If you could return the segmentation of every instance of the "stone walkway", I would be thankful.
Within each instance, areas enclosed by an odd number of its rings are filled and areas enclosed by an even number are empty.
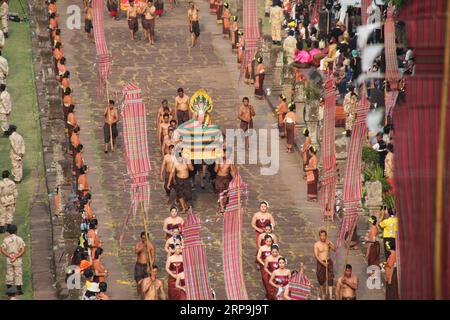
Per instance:
[[[265,101],[254,101],[253,89],[238,81],[239,75],[235,56],[231,51],[231,43],[222,39],[221,26],[216,25],[215,16],[209,15],[207,1],[197,1],[200,10],[201,32],[198,47],[192,49],[188,47],[190,40],[186,23],[187,4],[183,3],[156,21],[157,43],[153,47],[141,40],[131,41],[125,19],[114,21],[105,14],[106,39],[114,61],[113,73],[110,79],[111,93],[120,90],[119,80],[134,81],[145,91],[150,149],[153,169],[159,170],[161,159],[154,124],[156,111],[164,97],[172,104],[178,87],[183,87],[188,95],[192,95],[197,89],[204,88],[214,99],[213,119],[223,128],[237,128],[236,114],[243,96],[249,96],[256,110],[255,128],[271,128],[276,121],[270,108]],[[109,271],[108,288],[111,299],[136,299],[133,276],[135,256],[133,248],[143,228],[139,215],[130,222],[124,241],[123,248],[118,249],[118,239],[121,225],[130,203],[129,189],[122,147],[122,138],[118,139],[119,151],[113,154],[103,154],[103,113],[104,103],[97,97],[97,86],[94,45],[86,40],[84,30],[67,30],[65,24],[67,6],[73,3],[67,0],[58,3],[65,53],[72,76],[71,83],[74,90],[74,99],[81,128],[81,139],[85,147],[84,160],[90,167],[90,182],[93,192],[94,208],[99,219],[99,234],[104,243],[106,254],[104,263]],[[243,236],[244,263],[244,272],[250,299],[262,299],[264,294],[259,272],[255,267],[254,233],[250,225],[252,214],[258,210],[259,201],[268,200],[277,223],[275,232],[279,235],[282,255],[287,257],[290,268],[297,269],[301,260],[305,263],[307,276],[316,284],[314,272],[315,262],[312,253],[312,247],[321,224],[320,211],[317,205],[306,202],[306,186],[300,170],[300,157],[296,154],[285,154],[285,141],[280,144],[280,170],[276,176],[260,176],[260,165],[241,165],[242,175],[250,186],[248,207],[244,217]],[[222,246],[221,241],[222,221],[215,222],[216,199],[207,183],[207,190],[196,190],[194,209],[203,219],[202,237],[207,249],[208,269],[212,287],[216,290],[218,299],[225,299],[222,265]],[[162,225],[169,208],[164,202],[164,191],[158,181],[152,193],[152,208],[150,212],[150,233],[156,248],[156,262],[160,269],[160,277],[166,279],[165,266],[164,237]]]

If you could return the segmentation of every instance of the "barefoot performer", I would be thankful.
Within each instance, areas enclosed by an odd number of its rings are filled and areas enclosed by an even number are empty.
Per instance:
[[[147,274],[151,274],[143,279],[139,283],[144,300],[166,300],[166,294],[165,296],[163,281],[157,278],[158,267],[155,265],[153,265],[153,269],[151,273],[149,269],[147,269]]]
[[[114,152],[115,150],[116,139],[118,135],[117,125],[119,118],[118,111],[114,108],[114,104],[115,104],[114,100],[109,100],[109,105],[105,108],[104,113],[105,121],[103,129],[104,133],[104,140],[105,146],[104,153],[108,153],[108,144],[112,145],[111,146],[111,151]]]
[[[184,271],[183,265],[183,261],[182,250],[181,245],[175,245],[175,253],[172,255],[167,257],[166,266],[166,271],[168,274],[168,300],[179,300],[179,291],[176,287],[176,279],[179,274]]]
[[[282,257],[278,257],[278,268],[275,270],[273,272],[270,279],[269,284],[277,290],[276,296],[276,300],[282,300],[282,298],[284,291],[285,287],[288,285],[291,274],[290,270],[286,268],[287,262],[286,258]]]
[[[258,263],[258,267],[260,270],[261,274],[261,278],[266,291],[266,298],[268,298],[269,294],[269,278],[266,272],[264,267],[265,265],[265,259],[269,256],[271,255],[271,251],[273,242],[273,240],[270,236],[266,235],[264,241],[265,239],[265,244],[259,248],[256,258]]]
[[[279,265],[278,264],[278,260],[280,257],[279,250],[279,246],[276,244],[272,244],[271,249],[271,255],[268,256],[265,260],[265,264],[264,269],[266,273],[266,280],[268,284],[270,280],[274,271],[278,269]],[[268,289],[266,298],[269,300],[276,300],[276,297],[277,291],[276,287],[270,285],[266,287]]]
[[[256,244],[257,248],[259,247],[258,242],[259,244],[259,238],[260,234],[264,232],[264,228],[268,225],[270,224],[272,226],[272,230],[275,226],[275,222],[273,217],[271,213],[268,212],[269,205],[267,201],[262,201],[260,204],[260,211],[256,212],[253,216],[251,224],[253,228],[255,231],[256,240]]]
[[[164,184],[164,189],[166,193],[167,198],[167,202],[165,203],[169,204],[170,202],[170,197],[171,191],[174,187],[168,187],[173,185],[173,183],[169,183],[169,177],[174,167],[176,159],[172,153],[174,146],[175,145],[171,144],[168,149],[169,153],[164,155],[163,162],[161,166],[160,175],[160,181],[165,183]],[[175,202],[177,201],[176,196],[175,194]],[[172,210],[171,208],[171,212],[172,214]]]
[[[134,0],[129,0],[129,6],[127,10],[127,16],[128,26],[130,30],[131,38],[133,40],[135,40],[135,36],[138,30],[138,19],[137,17],[138,13],[138,9],[134,2]]]
[[[345,268],[344,275],[338,278],[336,287],[335,298],[337,300],[356,300],[356,292],[358,285],[358,278],[354,275],[352,275],[352,267],[350,264],[346,264]]]
[[[154,260],[155,262],[154,246],[150,241],[147,246],[147,237],[145,231],[140,233],[140,241],[135,245],[136,263],[135,262],[134,276],[137,286],[137,292],[139,297],[141,295],[139,283],[144,278],[148,277],[148,264],[149,260],[153,265]]]
[[[325,283],[327,282],[329,297],[331,301],[332,298],[332,293],[334,276],[333,269],[333,262],[330,258],[329,254],[331,250],[336,251],[336,247],[331,241],[327,239],[327,233],[325,230],[321,230],[319,233],[320,240],[314,244],[314,253],[317,263],[317,268],[316,273],[317,277],[320,287],[321,296],[322,300],[325,300]]]
[[[178,211],[177,207],[173,206],[172,206],[170,210],[170,216],[165,219],[164,222],[163,226],[163,230],[166,234],[166,240],[174,236],[173,230],[176,229],[181,230],[181,228],[184,222],[184,220],[182,217],[178,216]]]
[[[189,208],[189,203],[192,198],[192,187],[189,172],[195,170],[190,160],[183,158],[180,151],[179,156],[181,160],[176,162],[171,172],[169,177],[168,188],[173,184],[172,181],[175,181],[175,189],[183,211],[185,214]]]
[[[188,18],[191,36],[191,47],[193,48],[196,44],[197,38],[198,38],[200,34],[199,15],[199,9],[195,6],[194,2],[190,2],[190,7],[188,11]]]

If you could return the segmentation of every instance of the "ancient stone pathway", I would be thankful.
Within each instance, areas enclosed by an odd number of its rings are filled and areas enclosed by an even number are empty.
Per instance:
[[[231,43],[222,39],[220,26],[216,25],[215,16],[209,15],[207,1],[197,1],[200,10],[201,32],[198,47],[191,49],[186,19],[187,4],[183,3],[156,21],[157,42],[153,47],[142,41],[142,34],[137,41],[131,41],[125,18],[118,21],[109,18],[105,11],[105,26],[107,42],[114,61],[113,73],[110,79],[112,93],[120,90],[119,82],[123,80],[136,82],[145,92],[144,98],[147,110],[150,154],[154,170],[159,170],[161,161],[160,150],[156,137],[155,115],[162,99],[166,98],[172,104],[178,87],[183,87],[188,96],[203,87],[214,99],[213,120],[224,128],[237,128],[236,113],[243,96],[249,96],[256,109],[255,128],[271,128],[276,120],[266,102],[253,100],[253,89],[238,81],[239,74],[235,56],[231,51]],[[120,136],[118,153],[103,154],[103,114],[104,102],[98,98],[95,62],[95,46],[87,40],[82,26],[82,30],[68,30],[64,22],[66,18],[66,9],[73,1],[63,0],[58,3],[65,53],[72,76],[71,83],[73,88],[77,114],[81,128],[81,140],[85,147],[84,160],[90,167],[90,182],[93,192],[93,206],[99,219],[99,234],[104,243],[106,254],[104,262],[109,271],[108,288],[111,299],[136,299],[133,276],[135,256],[134,247],[143,226],[139,215],[133,218],[126,233],[123,249],[118,248],[119,231],[130,204],[129,187]],[[263,299],[264,293],[259,271],[255,267],[254,233],[250,225],[252,214],[257,211],[261,200],[268,200],[277,223],[275,231],[279,236],[282,255],[288,258],[290,268],[298,269],[300,261],[305,262],[307,275],[316,284],[314,271],[315,263],[312,253],[312,247],[321,224],[319,206],[306,202],[306,186],[300,170],[300,157],[296,154],[285,154],[285,141],[280,143],[280,171],[274,176],[260,176],[260,165],[241,165],[241,173],[250,186],[248,207],[245,213],[243,229],[244,270],[246,283],[250,299]],[[202,237],[207,249],[208,268],[211,284],[217,294],[218,299],[225,299],[222,265],[222,247],[221,243],[222,221],[216,222],[216,199],[207,183],[207,190],[196,189],[194,209],[203,219]],[[156,248],[157,264],[160,269],[160,277],[166,279],[163,224],[163,220],[167,217],[169,208],[165,203],[162,185],[158,180],[152,194],[152,208],[149,212],[151,237]]]

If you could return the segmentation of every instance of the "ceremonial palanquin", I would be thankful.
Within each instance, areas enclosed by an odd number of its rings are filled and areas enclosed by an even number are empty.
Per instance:
[[[193,119],[181,124],[178,128],[179,137],[181,140],[179,147],[183,157],[192,160],[212,160],[223,156],[223,150],[222,148],[223,138],[221,130],[218,125],[211,124],[211,118],[210,114],[213,108],[212,98],[202,89],[200,89],[191,97],[189,106],[190,110],[193,114]]]

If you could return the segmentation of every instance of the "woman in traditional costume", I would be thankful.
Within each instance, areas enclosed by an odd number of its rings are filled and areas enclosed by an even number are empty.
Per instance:
[[[232,22],[231,34],[232,50],[236,50],[237,49],[238,29],[238,17],[235,15],[234,14],[231,18]]]
[[[178,216],[178,209],[175,207],[171,207],[170,212],[170,216],[165,219],[164,222],[163,226],[163,230],[166,234],[166,240],[167,240],[173,236],[174,236],[173,230],[176,229],[180,230],[179,234],[181,234],[181,226],[183,225],[184,221],[183,217]]]
[[[288,106],[286,102],[286,96],[282,94],[279,97],[279,104],[276,109],[278,125],[279,132],[279,136],[281,137],[285,137],[285,124],[284,119],[288,111]]]
[[[378,239],[378,235],[379,231],[377,225],[377,219],[375,216],[371,216],[368,221],[369,221],[370,227],[367,238],[367,242],[368,246],[367,251],[366,258],[368,262],[368,266],[370,266],[374,265],[378,266],[380,262],[380,245]]]
[[[265,75],[265,67],[263,63],[263,57],[259,57],[255,60],[258,64],[255,74],[255,97],[259,99],[263,99],[264,93],[264,89],[263,87]]]
[[[307,197],[308,201],[317,201],[318,191],[318,162],[317,157],[316,155],[317,151],[315,147],[311,146],[310,149],[310,157],[308,163],[305,168],[306,173],[307,177]]]
[[[230,18],[231,16],[228,3],[224,3],[223,8],[222,20],[223,22],[223,37],[228,39],[230,35]]]
[[[312,141],[309,135],[309,131],[306,127],[303,131],[303,135],[305,136],[305,141],[302,148],[301,153],[302,158],[303,162],[303,170],[305,173],[304,178],[306,178],[306,173],[305,169],[307,164],[308,164],[309,158],[309,148],[311,147],[312,143]]]
[[[292,152],[292,147],[294,146],[295,140],[295,128],[297,121],[297,117],[295,112],[296,108],[295,103],[291,102],[288,107],[289,111],[286,115],[284,119],[285,126],[286,130],[287,144],[287,152],[290,153]]]
[[[279,247],[276,243],[271,246],[271,255],[268,256],[265,260],[265,264],[264,268],[266,273],[266,279],[267,289],[268,289],[266,298],[269,300],[276,300],[277,289],[269,284],[269,282],[273,272],[278,269],[278,260],[280,257],[279,251]]]
[[[175,253],[167,258],[166,267],[166,271],[168,274],[168,300],[178,300],[180,295],[179,293],[179,289],[176,288],[176,279],[179,274],[184,271],[183,264],[183,257],[181,253],[182,252],[181,245],[175,245]]]
[[[262,201],[260,204],[260,211],[256,212],[253,216],[251,224],[255,231],[256,241],[256,246],[259,247],[258,242],[260,234],[264,232],[264,228],[268,225],[270,224],[274,229],[275,225],[275,222],[273,217],[271,213],[268,212],[269,205],[267,201]]]
[[[271,247],[273,243],[273,241],[272,237],[267,235],[264,240],[265,240],[265,245],[261,246],[257,253],[256,257],[261,274],[261,278],[265,288],[266,292],[266,297],[268,297],[269,289],[269,281],[268,283],[269,278],[266,271],[264,267],[265,265],[265,259],[269,256],[271,255]]]
[[[184,271],[180,273],[177,276],[175,285],[176,287],[179,291],[179,296],[178,300],[186,300],[186,296],[185,281],[185,276]]]
[[[280,300],[284,292],[284,288],[288,285],[291,274],[290,270],[286,268],[287,262],[287,261],[284,257],[280,257],[278,260],[278,269],[274,270],[269,281],[269,285],[273,286],[277,291],[276,297],[279,301]]]

